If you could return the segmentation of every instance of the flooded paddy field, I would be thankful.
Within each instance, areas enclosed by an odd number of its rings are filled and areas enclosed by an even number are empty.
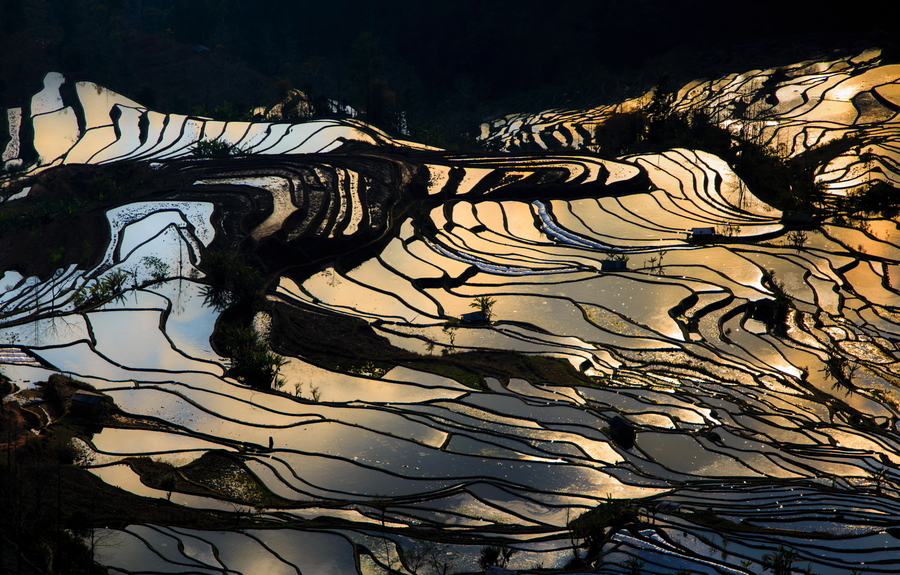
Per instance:
[[[104,542],[94,557],[112,573],[482,573],[486,547],[498,547],[496,564],[519,572],[667,573],[757,574],[780,557],[813,574],[896,573],[900,567],[900,393],[900,290],[900,237],[896,212],[839,211],[834,201],[880,181],[896,184],[900,71],[869,53],[841,62],[807,62],[778,71],[754,71],[681,88],[672,107],[706,111],[718,123],[790,158],[847,135],[855,140],[812,170],[826,206],[805,218],[762,199],[721,157],[684,147],[612,158],[591,153],[590,131],[614,111],[605,109],[512,116],[483,127],[483,136],[507,154],[454,154],[399,140],[361,122],[326,120],[295,124],[225,122],[160,114],[89,82],[61,92],[64,76],[50,74],[27,108],[8,111],[5,163],[40,156],[22,175],[6,179],[2,211],[29,215],[54,183],[53,172],[86,163],[99,173],[133,161],[145,168],[132,196],[92,205],[98,225],[81,261],[40,243],[49,275],[4,268],[0,286],[0,363],[18,392],[3,399],[38,410],[37,392],[53,373],[84,382],[114,403],[89,436],[74,439],[80,467],[106,484],[147,499],[234,518],[233,526],[136,521],[93,526]],[[199,158],[189,152],[202,139],[238,145],[246,156]],[[253,348],[275,366],[252,386],[243,350]],[[241,327],[252,335],[236,346],[227,341]],[[44,428],[65,415],[45,411]],[[539,154],[523,152],[528,143],[549,149]],[[775,96],[753,100],[764,87]]]

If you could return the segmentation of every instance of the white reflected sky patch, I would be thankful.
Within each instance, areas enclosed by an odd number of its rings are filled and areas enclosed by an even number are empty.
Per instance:
[[[21,125],[22,113],[22,108],[11,108],[7,110],[7,117],[10,141],[8,142],[0,159],[4,162],[11,160],[19,156],[20,144],[19,133]]]
[[[456,398],[468,392],[458,384],[448,387],[430,387],[394,382],[383,379],[372,379],[333,372],[320,368],[296,358],[289,358],[289,363],[282,368],[282,374],[286,381],[284,388],[292,392],[295,383],[302,383],[304,396],[309,396],[311,386],[318,387],[321,393],[321,401],[332,402],[341,402],[362,401],[372,403],[411,403],[446,398]]]
[[[111,360],[131,369],[163,369],[171,371],[205,371],[218,374],[222,373],[221,368],[212,364],[192,360],[175,351],[159,329],[162,314],[155,310],[122,310],[106,312],[94,312],[87,314],[96,340],[96,350]]]
[[[132,108],[144,108],[136,102],[122,95],[107,89],[92,82],[77,82],[75,86],[77,95],[85,113],[85,124],[87,129],[99,126],[112,125],[110,113],[113,108],[117,104]]]
[[[140,137],[139,121],[143,111],[128,107],[118,106],[121,114],[117,124],[119,129],[120,135],[116,142],[99,152],[91,158],[91,163],[99,163],[109,161],[126,157],[134,152],[141,146]]]
[[[214,208],[214,204],[207,202],[136,202],[107,211],[107,218],[110,224],[112,240],[108,246],[103,260],[99,267],[101,269],[117,261],[116,254],[118,250],[120,233],[128,226],[136,224],[138,232],[132,240],[129,234],[129,245],[135,245],[142,240],[146,241],[173,221],[161,216],[146,222],[145,217],[155,213],[171,209],[181,213],[186,221],[194,227],[194,234],[203,245],[209,245],[215,235],[215,229],[210,219]]]
[[[214,308],[204,305],[202,292],[203,286],[194,282],[179,279],[152,286],[151,290],[168,298],[171,303],[171,310],[166,320],[165,330],[177,349],[192,357],[220,362],[222,358],[212,350],[210,339],[219,314]]]
[[[115,129],[111,126],[102,126],[89,129],[80,137],[78,141],[66,155],[65,159],[66,163],[90,163],[92,157],[100,151],[114,143],[116,139]]]
[[[31,115],[33,116],[50,112],[61,109],[64,105],[59,89],[65,81],[64,76],[57,72],[50,72],[43,78],[43,89],[32,97],[31,104]]]
[[[37,116],[33,120],[35,135],[33,142],[35,149],[40,157],[42,164],[48,164],[68,153],[71,148],[75,145],[81,135],[77,124],[77,120],[74,110],[69,106],[56,111]]]

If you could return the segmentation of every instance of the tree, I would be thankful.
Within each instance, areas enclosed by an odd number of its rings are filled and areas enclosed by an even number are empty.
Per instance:
[[[477,296],[474,302],[470,303],[470,307],[478,309],[481,311],[487,321],[490,322],[493,316],[493,306],[497,303],[495,299],[488,296]]]
[[[168,277],[169,271],[169,265],[160,258],[156,256],[146,256],[141,259],[141,263],[148,269],[152,280],[158,282],[163,281]]]
[[[479,565],[482,569],[487,570],[493,566],[497,566],[504,570],[509,561],[518,551],[517,549],[498,546],[486,546],[481,549],[479,561]]]
[[[790,575],[792,566],[798,555],[797,551],[789,549],[779,546],[775,552],[763,555],[762,559],[763,563],[764,571],[772,571],[773,575]]]
[[[808,236],[806,232],[802,230],[795,230],[790,232],[787,236],[787,240],[788,244],[795,248],[799,252],[802,248],[804,244],[808,241]]]
[[[831,387],[834,389],[841,387],[847,390],[847,394],[855,390],[855,386],[852,381],[858,366],[852,365],[846,358],[842,356],[833,348],[824,363],[824,367],[820,371],[824,373],[826,379],[835,379],[835,384]]]

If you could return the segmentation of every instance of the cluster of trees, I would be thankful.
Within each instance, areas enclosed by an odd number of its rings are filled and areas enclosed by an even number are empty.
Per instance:
[[[85,426],[62,417],[39,435],[32,435],[33,418],[14,401],[0,406],[0,530],[0,572],[28,574],[47,573],[64,573],[93,575],[107,572],[94,562],[94,551],[99,541],[93,518],[96,503],[88,494],[94,495],[87,483],[74,484],[83,474],[76,464],[80,456],[71,441],[74,436],[91,437]],[[62,398],[79,389],[91,389],[87,385],[54,373],[45,384],[44,398],[50,409],[61,409],[65,402]],[[0,394],[9,391],[5,378],[0,374]],[[102,404],[105,414],[115,407],[107,398]]]
[[[195,105],[214,110],[227,100],[240,109],[271,102],[289,86],[346,103],[363,112],[370,122],[389,129],[400,129],[399,110],[416,137],[444,145],[468,139],[482,117],[514,108],[538,110],[553,106],[575,106],[613,101],[650,86],[664,69],[687,74],[717,75],[750,59],[805,57],[811,49],[833,47],[835,40],[853,43],[878,25],[880,38],[900,37],[900,9],[886,6],[874,11],[849,10],[832,13],[814,5],[779,5],[776,10],[748,10],[742,6],[723,6],[710,0],[693,0],[687,4],[632,0],[562,0],[552,3],[535,0],[348,0],[342,3],[270,1],[263,6],[247,0],[0,0],[0,33],[12,38],[23,29],[53,29],[50,56],[65,72],[75,72],[168,111],[186,111]],[[200,87],[174,90],[171,81],[147,72],[156,63],[169,57],[174,45],[190,48],[198,44],[207,49],[189,56],[210,61]]]
[[[823,212],[839,217],[880,213],[888,217],[896,213],[900,190],[885,182],[874,180],[866,187],[846,197],[829,196],[815,180],[816,170],[835,158],[859,148],[863,141],[855,135],[844,136],[791,157],[784,157],[765,142],[732,134],[728,129],[719,126],[703,110],[690,113],[673,110],[675,98],[672,82],[664,76],[656,86],[652,99],[640,110],[614,113],[593,131],[593,142],[601,154],[613,157],[635,153],[658,152],[677,147],[701,150],[714,154],[725,160],[759,198],[783,210],[801,212]],[[872,161],[871,155],[863,155],[863,161]],[[796,245],[799,236],[791,241]]]

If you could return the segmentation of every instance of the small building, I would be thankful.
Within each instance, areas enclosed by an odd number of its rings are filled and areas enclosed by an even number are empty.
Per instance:
[[[100,410],[100,406],[104,396],[101,394],[89,391],[79,390],[72,395],[70,402],[70,410],[74,413],[85,415],[96,415]]]
[[[610,259],[608,260],[601,260],[601,271],[620,271],[627,270],[627,261],[623,260]]]
[[[464,324],[474,325],[481,324],[487,324],[488,320],[482,311],[475,311],[460,315],[460,322]]]
[[[694,227],[687,233],[687,241],[693,243],[707,243],[716,241],[722,237],[717,232],[715,227]]]

